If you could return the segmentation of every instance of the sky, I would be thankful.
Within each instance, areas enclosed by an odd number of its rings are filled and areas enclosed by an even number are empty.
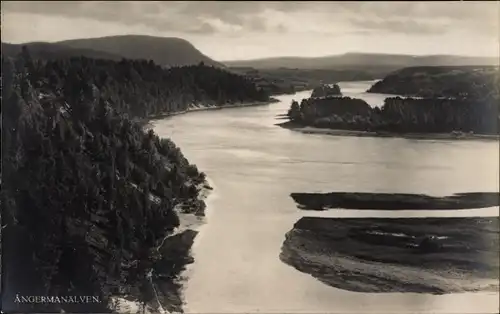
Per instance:
[[[350,52],[368,52],[421,55],[428,54],[445,54],[487,56],[499,56],[499,35],[500,1],[459,1],[437,2],[432,1],[384,2],[371,1],[343,2],[327,2],[305,1],[301,2],[247,1],[128,1],[124,2],[114,1],[1,1],[1,34],[3,42],[18,43],[34,41],[56,41],[70,39],[132,34],[185,38],[206,55],[218,61],[239,60],[284,56],[297,56],[310,57],[340,54]]]

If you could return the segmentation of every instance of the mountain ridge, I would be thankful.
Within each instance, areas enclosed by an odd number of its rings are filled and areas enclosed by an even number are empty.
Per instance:
[[[66,40],[54,42],[30,42],[18,44],[2,42],[2,55],[13,56],[18,54],[21,50],[22,46],[26,45],[34,56],[47,59],[55,59],[64,57],[87,56],[85,57],[115,60],[127,59],[152,60],[157,64],[164,66],[176,66],[195,65],[201,62],[207,65],[224,68],[229,67],[248,67],[258,69],[289,68],[296,69],[350,69],[382,68],[390,72],[401,68],[419,66],[428,66],[499,65],[499,60],[495,57],[469,56],[437,54],[433,55],[420,55],[350,52],[342,54],[316,57],[287,56],[239,60],[216,61],[204,54],[191,43],[183,38],[173,37],[163,37],[144,35],[118,35]]]
[[[454,55],[418,55],[396,54],[370,53],[351,52],[337,55],[330,55],[318,57],[308,57],[292,56],[263,58],[247,60],[237,60],[221,61],[229,67],[250,67],[258,69],[279,68],[313,69],[326,68],[356,68],[368,66],[373,67],[391,67],[398,68],[416,66],[440,66],[481,65],[499,65],[499,60],[495,57],[468,56]]]
[[[13,56],[17,55],[21,50],[22,46],[27,46],[34,57],[53,59],[68,57],[83,56],[92,58],[116,60],[126,59],[143,60],[151,60],[157,64],[164,66],[178,66],[195,65],[202,62],[207,65],[217,67],[224,68],[225,65],[214,60],[205,55],[187,40],[175,37],[159,37],[143,35],[121,35],[117,36],[108,36],[91,38],[75,39],[53,42],[31,42],[16,44],[2,42],[2,55]]]
[[[2,56],[15,57],[22,51],[22,46],[27,46],[34,58],[49,59],[54,59],[75,57],[84,56],[95,59],[107,59],[117,61],[122,59],[122,56],[90,49],[76,49],[57,43],[37,42],[33,42],[18,44],[16,44],[1,42]]]
[[[160,37],[144,35],[122,35],[118,36],[109,36],[84,39],[74,39],[57,42],[73,48],[82,48],[93,49],[109,53],[119,54],[128,59],[144,59],[151,60],[160,65],[174,65],[178,66],[189,65],[193,65],[202,62],[208,65],[219,67],[226,67],[221,63],[217,62],[205,55],[191,43],[185,39],[174,37]],[[149,47],[147,51],[142,47]],[[178,54],[169,54],[174,51]]]

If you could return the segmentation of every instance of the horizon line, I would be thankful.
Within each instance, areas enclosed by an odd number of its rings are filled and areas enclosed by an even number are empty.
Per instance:
[[[440,54],[417,54],[401,53],[379,52],[369,52],[349,51],[344,53],[310,56],[287,55],[277,56],[261,57],[245,59],[224,59],[219,62],[252,61],[257,61],[279,59],[313,59],[324,58],[354,54],[377,55],[396,56],[419,57],[434,57],[438,56],[449,57],[460,57],[483,58],[500,58],[500,55],[481,55],[459,54],[448,54],[444,53]]]
[[[206,56],[219,62],[243,62],[268,60],[279,59],[311,59],[326,58],[330,57],[361,54],[395,56],[420,57],[447,56],[452,57],[488,58],[500,58],[500,54],[490,55],[453,54],[439,53],[428,54],[414,53],[416,54],[406,53],[376,52],[372,51],[361,52],[357,51],[349,51],[341,53],[331,54],[327,54],[312,56],[288,55],[267,56],[244,58],[216,60],[199,49],[190,41],[181,37],[171,36],[158,36],[143,34],[119,34],[115,35],[111,35],[91,37],[83,37],[50,41],[37,41],[15,42],[1,41],[2,44],[21,45],[25,45],[37,43],[44,43],[55,44],[67,41],[75,40],[96,39],[112,37],[124,37],[129,36],[148,37],[168,39],[176,39],[184,41],[190,44],[196,49]]]

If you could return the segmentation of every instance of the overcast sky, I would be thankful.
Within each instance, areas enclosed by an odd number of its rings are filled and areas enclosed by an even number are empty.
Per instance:
[[[180,37],[190,41],[205,54],[217,60],[229,60],[281,56],[320,56],[353,52],[372,52],[418,54],[498,55],[500,1],[408,2],[282,2],[250,1],[240,2],[176,1],[150,2],[38,1],[34,2],[2,1],[2,41],[14,43],[33,41],[55,41],[67,39],[126,34],[140,34],[170,37]]]

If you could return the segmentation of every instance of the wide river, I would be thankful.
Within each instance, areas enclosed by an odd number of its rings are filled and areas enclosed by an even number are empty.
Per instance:
[[[452,211],[374,211],[334,210],[327,212],[305,212],[298,210],[290,196],[290,192],[318,192],[341,191],[423,193],[433,195],[446,195],[458,192],[499,191],[499,142],[472,141],[420,140],[393,138],[346,137],[304,134],[275,126],[279,121],[276,116],[287,111],[293,98],[298,101],[310,95],[310,91],[277,97],[281,102],[265,106],[194,112],[154,122],[154,129],[161,137],[171,137],[189,160],[207,174],[215,188],[208,200],[207,223],[201,228],[192,250],[195,261],[186,271],[185,296],[187,313],[463,313],[498,313],[499,305],[498,293],[473,293],[436,296],[427,294],[381,293],[375,294],[350,292],[328,286],[280,261],[279,254],[285,235],[302,216],[347,217],[377,216],[382,217],[459,216],[499,216],[498,207],[472,210]],[[365,99],[370,105],[381,105],[385,96],[363,93],[374,82],[347,82],[340,85],[345,95]]]

